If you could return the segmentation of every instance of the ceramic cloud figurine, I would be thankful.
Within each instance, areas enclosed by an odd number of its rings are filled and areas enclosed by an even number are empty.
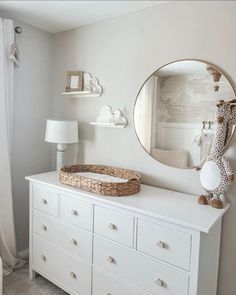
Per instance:
[[[198,199],[198,203],[205,205],[210,204],[212,207],[220,209],[223,208],[223,203],[220,197],[226,192],[227,192],[234,178],[234,174],[230,164],[228,160],[223,156],[224,148],[230,137],[232,132],[233,126],[236,120],[236,99],[226,102],[221,99],[217,105],[217,124],[216,133],[212,148],[210,154],[195,168],[200,171],[200,181],[203,188],[205,189],[206,193],[205,195],[201,195]]]

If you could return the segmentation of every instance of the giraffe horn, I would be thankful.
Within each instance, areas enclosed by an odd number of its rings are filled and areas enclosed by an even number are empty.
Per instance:
[[[223,103],[221,99],[216,105],[218,107],[222,106],[224,102]]]

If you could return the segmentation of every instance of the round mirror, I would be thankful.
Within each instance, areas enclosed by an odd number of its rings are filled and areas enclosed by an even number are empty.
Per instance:
[[[214,138],[216,126],[215,118],[216,108],[216,103],[221,99],[228,101],[235,97],[235,92],[231,84],[224,73],[213,65],[203,61],[193,60],[180,60],[166,65],[154,72],[145,82],[140,90],[135,103],[134,112],[134,124],[137,136],[140,142],[144,148],[154,159],[167,165],[179,168],[191,168],[198,164],[202,158],[208,154],[211,148]]]

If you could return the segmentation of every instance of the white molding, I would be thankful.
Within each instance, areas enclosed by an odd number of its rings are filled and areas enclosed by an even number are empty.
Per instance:
[[[23,250],[17,253],[17,257],[20,258],[25,259],[29,257],[29,249],[24,249],[26,250]]]

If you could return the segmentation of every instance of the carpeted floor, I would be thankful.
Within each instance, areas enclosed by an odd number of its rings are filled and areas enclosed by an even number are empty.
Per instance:
[[[15,271],[11,274],[3,278],[3,295],[65,295],[68,293],[66,293],[42,277],[41,276],[37,276],[35,280],[31,281],[30,280],[28,274],[28,263],[27,263],[20,269]]]

